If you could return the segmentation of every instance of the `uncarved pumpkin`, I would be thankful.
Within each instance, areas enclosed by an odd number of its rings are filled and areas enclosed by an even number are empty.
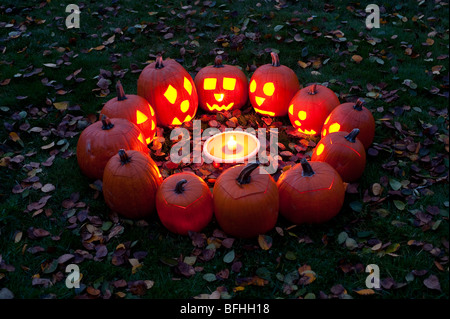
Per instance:
[[[294,71],[288,67],[280,64],[279,56],[273,52],[271,53],[272,63],[263,65],[256,69],[251,78],[249,86],[249,99],[255,111],[263,115],[274,116],[283,116],[287,115],[290,101],[300,88],[300,83]]]
[[[195,116],[198,106],[198,100],[197,91],[193,80],[189,73],[180,64],[174,60],[170,59],[163,60],[162,56],[158,56],[155,61],[144,68],[139,77],[137,84],[137,94],[145,98],[155,110],[158,125],[165,126],[180,125],[184,122],[189,121]]]
[[[320,141],[314,149],[311,159],[313,161],[321,161],[330,164],[340,175],[344,182],[353,182],[359,179],[364,172],[366,161],[366,154],[364,146],[357,137],[359,133],[359,129],[353,129],[350,133],[341,131],[332,133],[327,135],[322,139]]]
[[[110,119],[103,115],[101,120],[90,125],[82,131],[77,144],[77,158],[78,164],[83,174],[92,179],[102,179],[105,166],[110,158],[117,153],[118,149],[132,150],[136,150],[144,152],[149,152],[148,147],[143,143],[144,139],[142,131],[137,126],[125,119],[117,118]]]
[[[343,182],[340,176],[332,166],[324,162],[308,162],[302,158],[301,163],[297,164],[282,174],[278,180],[277,184],[279,191],[280,214],[294,224],[310,224],[326,222],[338,214],[342,207],[345,197],[345,190]]]
[[[304,88],[297,92],[290,102],[289,109],[289,118],[293,126],[298,129],[299,132],[309,135],[319,135],[322,127],[325,120],[332,110],[340,104],[339,100],[335,93],[330,89],[324,86],[316,84],[313,84]]]
[[[372,143],[375,135],[375,121],[371,111],[364,106],[365,103],[363,99],[359,99],[354,103],[343,103],[338,106],[330,113],[323,126],[321,134],[322,138],[328,134],[340,131],[350,132],[353,128],[357,128],[360,130],[358,138],[363,144],[366,150],[367,150]]]
[[[110,118],[123,118],[128,120],[137,126],[143,133],[145,144],[150,144],[155,134],[157,123],[155,113],[153,109],[146,99],[140,96],[132,94],[125,94],[123,87],[120,81],[117,81],[116,87],[117,97],[106,102],[101,111],[100,115],[105,115]]]
[[[221,111],[230,111],[239,109],[247,103],[248,97],[248,80],[244,73],[236,66],[222,64],[222,58],[219,54],[216,58],[213,66],[206,66],[199,71],[195,77],[194,81],[197,89],[199,101],[199,106],[204,110],[211,113],[215,113]]]
[[[106,204],[114,211],[127,218],[134,219],[140,219],[148,217],[155,212],[155,201],[157,189],[162,182],[162,177],[157,166],[148,154],[138,151],[126,151],[122,149],[108,161],[104,171],[103,182],[103,193]]]
[[[250,163],[245,166],[241,165],[234,166],[224,171],[216,181],[213,190],[214,212],[216,218],[219,225],[227,234],[240,238],[248,238],[263,234],[270,230],[275,226],[278,215],[278,207],[279,203],[277,186],[271,175],[267,173],[262,173],[258,168],[260,163]]]
[[[170,176],[164,180],[158,189],[156,197],[156,206],[158,215],[162,223],[169,231],[182,235],[187,235],[189,231],[198,232],[208,225],[212,218],[213,214],[213,203],[211,191],[203,179],[192,173],[182,172]]]

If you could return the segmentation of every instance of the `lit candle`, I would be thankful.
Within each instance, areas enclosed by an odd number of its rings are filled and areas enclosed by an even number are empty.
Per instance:
[[[235,151],[237,146],[237,143],[234,136],[232,134],[229,139],[227,144],[228,150],[233,151]]]

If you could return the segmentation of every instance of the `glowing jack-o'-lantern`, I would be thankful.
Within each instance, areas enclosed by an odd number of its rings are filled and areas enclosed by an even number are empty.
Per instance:
[[[238,68],[234,66],[222,64],[222,58],[220,55],[216,57],[214,65],[205,67],[200,70],[195,77],[194,82],[197,89],[199,101],[199,106],[204,110],[208,112],[230,111],[235,109],[239,109],[246,104],[248,97],[248,81],[244,73]]]
[[[141,73],[138,80],[138,94],[146,99],[154,108],[156,115],[158,125],[165,126],[176,125],[180,125],[184,122],[189,121],[195,116],[198,106],[198,100],[197,91],[194,82],[188,72],[177,62],[171,59],[163,61],[162,57],[158,56],[155,62],[145,67]]]
[[[300,88],[299,80],[293,70],[281,64],[278,55],[272,51],[271,55],[273,63],[260,66],[253,74],[250,81],[249,90],[249,99],[255,111],[261,114],[271,116],[283,116],[287,115],[289,103],[293,97]]]
[[[155,135],[156,127],[156,119],[155,112],[147,100],[140,96],[129,94],[125,94],[120,81],[117,81],[116,87],[117,97],[110,100],[104,105],[99,116],[105,115],[110,118],[123,118],[128,120],[137,126],[143,133],[143,138],[142,142],[149,145]]]
[[[342,131],[331,133],[322,138],[315,148],[311,157],[311,161],[319,161],[328,163],[338,172],[344,182],[353,182],[359,179],[364,172],[366,161],[366,154],[364,146],[358,138],[360,131],[359,129],[355,128],[350,133]]]
[[[359,128],[358,138],[367,150],[374,139],[375,131],[375,121],[371,111],[364,106],[365,103],[363,99],[359,99],[354,103],[344,103],[336,107],[329,115],[326,119],[321,132],[322,138],[331,133],[341,131],[345,131],[349,132],[354,128]]]
[[[319,135],[324,122],[326,118],[334,108],[338,106],[340,103],[338,98],[334,92],[328,88],[321,85],[313,84],[297,92],[295,96],[291,100],[288,111],[291,124],[300,132],[309,135]]]

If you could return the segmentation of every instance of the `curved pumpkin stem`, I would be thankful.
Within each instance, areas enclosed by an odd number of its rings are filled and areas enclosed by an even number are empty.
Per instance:
[[[161,54],[159,54],[156,58],[156,63],[155,68],[158,69],[162,69],[164,67],[163,63],[163,59]]]
[[[123,165],[130,162],[130,158],[124,149],[120,149],[118,153],[120,158],[121,164]]]
[[[102,119],[101,120],[103,125],[102,126],[102,130],[109,130],[113,128],[114,126],[114,125],[106,115],[102,115]]]
[[[221,55],[217,55],[215,59],[214,66],[216,68],[220,68],[224,67],[222,63],[222,57]]]
[[[365,104],[365,103],[364,99],[360,98],[358,98],[358,99],[353,107],[355,110],[362,111],[363,107]]]
[[[120,101],[126,100],[127,98],[122,85],[119,79],[116,84],[117,100]]]
[[[311,166],[305,158],[302,158],[300,162],[303,170],[302,175],[302,176],[309,177],[315,175],[315,173],[312,168]]]
[[[182,180],[178,181],[175,187],[175,193],[180,194],[181,194],[185,191],[184,186],[188,181],[185,179],[180,179]]]
[[[315,83],[311,85],[308,92],[309,95],[314,95],[318,93],[317,90],[317,84]]]
[[[278,54],[274,52],[271,52],[272,62],[272,66],[277,67],[278,67],[282,64],[280,64],[280,60]]]
[[[240,186],[244,184],[249,184],[251,179],[250,176],[253,171],[258,167],[259,167],[260,164],[257,160],[257,162],[248,164],[243,168],[238,177],[236,180],[238,185]]]
[[[360,131],[358,128],[354,128],[349,134],[345,136],[345,139],[350,142],[353,143],[357,142],[356,141],[356,138]]]

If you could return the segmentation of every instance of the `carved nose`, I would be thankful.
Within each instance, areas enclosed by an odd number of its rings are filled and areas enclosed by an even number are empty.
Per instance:
[[[265,100],[265,98],[260,97],[256,96],[255,99],[255,100],[259,107],[260,106],[261,106]]]
[[[225,94],[214,94],[214,96],[216,100],[216,101],[221,102],[223,101],[224,95]]]

